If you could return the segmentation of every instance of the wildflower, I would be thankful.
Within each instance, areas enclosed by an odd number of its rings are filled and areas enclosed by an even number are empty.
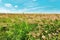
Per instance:
[[[55,33],[56,36],[58,36],[58,33]]]
[[[48,34],[49,38],[51,38],[53,36],[50,34]]]
[[[46,38],[43,34],[42,37],[44,40]]]
[[[54,36],[58,34],[56,33],[52,33]]]
[[[44,31],[47,33],[49,31]]]

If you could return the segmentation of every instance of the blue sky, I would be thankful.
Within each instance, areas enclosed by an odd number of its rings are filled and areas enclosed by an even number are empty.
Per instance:
[[[4,12],[8,13],[17,12],[15,13],[19,12],[17,13],[26,12],[47,12],[56,13],[60,12],[60,0],[0,0],[0,12],[2,13],[6,13]]]

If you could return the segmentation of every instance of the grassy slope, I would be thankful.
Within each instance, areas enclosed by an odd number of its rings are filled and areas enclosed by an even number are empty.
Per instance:
[[[0,40],[60,40],[60,15],[54,14],[37,14],[39,15],[35,14],[0,14]]]

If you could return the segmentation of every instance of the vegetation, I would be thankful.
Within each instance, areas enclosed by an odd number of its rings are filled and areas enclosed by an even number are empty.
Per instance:
[[[30,15],[32,14],[28,15],[22,15],[24,14],[20,15],[12,15],[14,14],[10,15],[11,14],[7,15],[0,15],[0,40],[60,40],[60,15],[55,14],[53,15],[54,14],[50,15],[46,15],[48,14],[44,15],[45,14],[41,15],[43,14],[39,15],[35,15],[37,14],[33,15],[34,14]]]

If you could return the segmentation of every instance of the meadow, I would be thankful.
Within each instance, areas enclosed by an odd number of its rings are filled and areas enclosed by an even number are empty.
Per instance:
[[[60,40],[60,14],[0,14],[0,40]]]

